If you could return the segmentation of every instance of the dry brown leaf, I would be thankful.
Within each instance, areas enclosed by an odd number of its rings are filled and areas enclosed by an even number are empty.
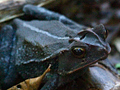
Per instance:
[[[31,78],[24,81],[6,90],[38,90],[39,87],[42,81],[46,74],[47,73],[50,71],[51,63],[44,73],[40,76],[35,78]]]

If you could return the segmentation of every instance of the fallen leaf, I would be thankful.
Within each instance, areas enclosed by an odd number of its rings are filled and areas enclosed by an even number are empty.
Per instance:
[[[35,78],[31,78],[24,81],[6,90],[38,90],[39,87],[42,81],[46,74],[47,73],[50,71],[51,63],[44,73],[40,76]]]

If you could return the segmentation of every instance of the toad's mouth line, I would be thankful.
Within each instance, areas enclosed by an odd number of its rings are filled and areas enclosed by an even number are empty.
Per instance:
[[[87,66],[97,62],[99,60],[95,60],[95,61],[82,66],[79,68],[75,69],[71,71],[67,71],[63,72],[62,71],[58,73],[61,75],[66,75],[64,74],[68,75],[73,73],[81,69],[82,69]]]
[[[87,67],[87,66],[97,62],[99,60],[95,60],[95,61],[87,64],[83,66],[72,71],[67,72],[67,74],[70,74],[79,70],[85,67]]]
[[[94,63],[98,62],[98,61],[102,59],[98,59],[94,61],[82,66],[79,68],[75,69],[71,71],[67,71],[63,73],[64,72],[59,72],[60,75],[64,74],[68,74],[66,75],[71,74],[72,74],[72,73],[84,68],[85,67],[89,66]]]

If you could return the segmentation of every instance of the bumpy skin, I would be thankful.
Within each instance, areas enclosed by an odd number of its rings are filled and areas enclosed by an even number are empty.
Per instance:
[[[105,40],[105,37],[101,35],[104,35],[104,27],[101,25],[93,29],[93,31],[88,30],[84,31],[80,31],[80,33],[78,33],[79,38],[82,38],[81,41],[73,38],[70,39],[72,40],[68,40],[71,42],[71,46],[70,44],[69,48],[61,52],[54,56],[57,56],[57,60],[53,60],[56,61],[53,63],[57,66],[55,68],[54,66],[52,67],[56,69],[50,70],[54,72],[51,73],[54,73],[54,77],[53,77],[49,80],[47,82],[42,88],[41,90],[54,90],[58,88],[60,86],[76,78],[81,75],[81,73],[85,71],[85,69],[81,69],[82,68],[84,68],[93,63],[99,61],[97,60],[105,59],[110,51],[110,50],[109,46]],[[36,18],[40,20],[57,20],[61,22],[65,25],[72,29],[77,30],[81,30],[87,28],[83,26],[81,26],[73,21],[69,19],[62,15],[52,12],[41,7],[39,8],[35,6],[31,5],[26,5],[23,9],[24,13],[31,16],[36,19]],[[74,64],[82,61],[79,61],[79,59],[75,59],[77,60],[76,63],[73,61],[74,59],[75,58],[71,55],[70,54],[68,49],[75,45],[79,45],[78,44],[82,45],[82,47],[86,47],[86,49],[88,49],[86,56],[84,60],[89,60],[82,64],[78,65],[79,67],[74,67],[74,65],[73,66],[74,68],[73,69],[69,68],[73,65],[68,63],[68,65],[72,65],[71,66],[67,68],[66,65],[66,63],[63,63],[67,60],[69,63],[68,59],[69,61],[72,57],[72,61]],[[5,75],[7,74],[2,75],[4,79],[6,77],[9,79],[11,79],[12,75],[14,78],[12,78],[13,80],[12,79],[13,83],[12,81],[13,84],[15,80],[14,79],[17,76],[14,69],[14,59],[13,60],[13,65],[12,63],[10,64],[13,68],[12,68],[7,72],[12,74],[10,75]],[[37,63],[33,61],[33,62],[27,64],[28,66],[32,63],[33,65],[37,66],[36,64],[40,64],[41,65],[43,64],[40,62]],[[48,62],[44,62],[47,64],[51,63],[51,61],[52,59],[56,59],[56,57],[52,58],[51,57]],[[7,79],[5,79],[1,82],[4,84],[3,86],[6,84],[5,81]],[[4,70],[1,72],[4,72],[5,69],[9,69],[6,67],[1,69]],[[78,68],[81,70],[77,70],[76,72],[72,73],[72,71],[76,70]],[[92,54],[95,50],[96,56]],[[97,29],[100,29],[100,31],[103,31],[103,32],[98,32]],[[24,67],[26,66],[24,63],[22,67]],[[68,72],[72,74],[66,75]],[[11,42],[13,43],[9,45],[11,45],[15,42]],[[64,75],[59,75],[62,73]],[[94,43],[94,39],[96,40]],[[38,65],[38,69],[39,69],[39,65]],[[89,34],[86,35],[86,33],[87,33]],[[15,76],[15,77],[13,76],[14,74]],[[29,67],[28,70],[29,72]],[[13,70],[14,72],[11,71]],[[85,34],[85,38],[84,37]],[[7,63],[6,65],[8,65]],[[14,25],[13,26],[14,28]],[[34,68],[33,69],[34,71]]]
[[[14,47],[15,36],[15,32],[16,32],[13,28],[12,26],[8,25],[7,25],[3,27],[0,32],[0,83],[1,87],[5,89],[15,84],[15,82],[14,82],[17,77],[17,75],[15,69],[15,65],[14,52],[12,52],[12,51],[15,46]]]

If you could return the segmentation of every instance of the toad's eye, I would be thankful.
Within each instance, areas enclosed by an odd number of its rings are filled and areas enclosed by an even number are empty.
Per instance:
[[[73,47],[72,46],[71,51],[75,57],[81,58],[85,56],[85,49],[80,47]]]

